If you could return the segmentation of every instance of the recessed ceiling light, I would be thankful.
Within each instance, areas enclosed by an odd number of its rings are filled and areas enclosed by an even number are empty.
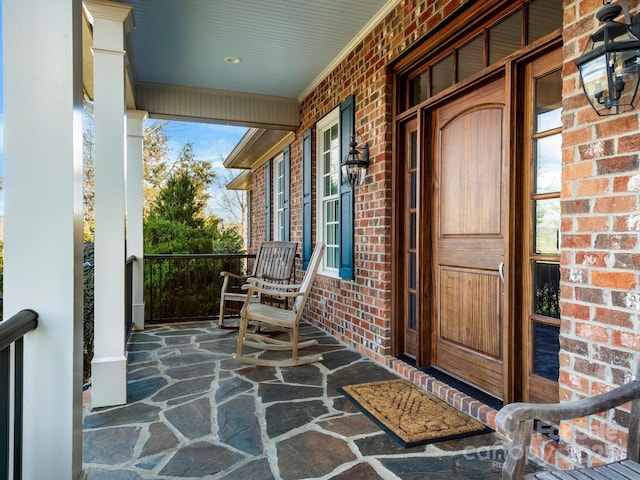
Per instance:
[[[239,57],[227,56],[229,57],[225,57],[224,61],[229,64],[233,64],[234,65],[242,63],[242,59],[238,58]]]

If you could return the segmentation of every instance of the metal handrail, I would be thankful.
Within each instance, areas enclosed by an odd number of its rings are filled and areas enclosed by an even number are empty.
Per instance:
[[[217,317],[219,311],[220,291],[222,284],[220,272],[224,270],[241,275],[250,270],[251,263],[255,258],[255,254],[230,253],[226,254],[144,254],[144,284],[145,322],[172,322],[202,320],[210,320]]]
[[[10,478],[11,470],[13,471],[12,479],[17,480],[22,479],[23,393],[24,371],[23,364],[24,360],[23,339],[24,335],[36,328],[38,324],[38,313],[30,309],[25,309],[0,323],[0,445],[4,445],[0,450],[0,478]],[[13,386],[11,380],[11,369],[13,365]],[[13,351],[11,351],[10,345],[14,345]],[[10,409],[13,404],[13,415]],[[13,433],[13,442],[10,441]]]
[[[0,322],[0,350],[3,350],[30,331],[36,328],[38,323],[38,313],[30,309],[26,309],[17,313],[8,319]]]
[[[138,257],[131,255],[125,260],[125,304],[124,306],[125,310],[124,314],[125,330],[125,344],[126,344],[133,327],[133,265],[136,261]]]

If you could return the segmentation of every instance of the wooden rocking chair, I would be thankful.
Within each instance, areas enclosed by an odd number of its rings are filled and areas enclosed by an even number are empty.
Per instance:
[[[276,241],[262,243],[256,256],[253,271],[250,275],[244,276],[225,271],[219,274],[224,278],[221,292],[218,328],[229,328],[224,322],[228,302],[244,303],[248,293],[240,288],[246,283],[249,278],[258,278],[267,280],[273,283],[289,283],[293,269],[297,242],[287,242]],[[259,295],[252,295],[251,300],[255,302],[260,300]]]
[[[236,353],[233,357],[245,363],[266,366],[295,366],[323,360],[320,354],[299,357],[297,350],[318,344],[317,340],[298,341],[300,320],[325,248],[324,243],[317,243],[302,282],[296,285],[287,285],[272,283],[259,279],[250,279],[248,284],[241,287],[248,292],[240,314],[240,326]],[[243,346],[264,350],[278,350],[291,351],[291,358],[282,360],[270,360],[243,356]],[[280,308],[261,303],[255,303],[251,301],[252,296],[258,294],[264,294],[286,299],[291,297],[293,301],[291,308]],[[272,329],[289,334],[289,340],[283,340],[272,335]],[[249,324],[264,327],[267,331],[260,329],[252,332],[248,331]]]

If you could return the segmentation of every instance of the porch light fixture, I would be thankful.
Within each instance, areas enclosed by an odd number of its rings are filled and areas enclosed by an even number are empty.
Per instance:
[[[351,137],[351,142],[349,143],[350,149],[348,153],[344,158],[342,164],[342,175],[343,179],[347,179],[352,188],[363,184],[367,169],[369,165],[369,148],[367,143],[362,149],[362,155],[358,150],[354,132]]]
[[[634,109],[640,78],[638,54],[640,54],[640,19],[639,15],[630,16],[626,0],[622,0],[625,16],[625,23],[615,21],[623,9],[618,4],[607,3],[596,13],[596,18],[605,24],[591,35],[584,52],[575,62],[579,70],[585,95],[598,115],[614,115]]]

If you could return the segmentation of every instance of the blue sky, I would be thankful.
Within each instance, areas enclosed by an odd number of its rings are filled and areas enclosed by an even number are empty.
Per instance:
[[[247,130],[247,128],[243,127],[187,122],[178,122],[170,121],[165,128],[169,141],[168,145],[170,150],[169,157],[172,162],[176,159],[179,151],[187,142],[191,142],[196,160],[211,162],[215,172],[220,176],[225,174],[225,169],[221,163],[236,145]],[[216,209],[215,199],[220,193],[214,186],[211,191],[212,197],[210,204],[211,213],[228,221],[225,212]],[[239,171],[231,171],[235,175]]]
[[[212,162],[214,168],[217,173],[224,173],[222,162],[235,146],[247,129],[243,127],[239,127],[189,122],[169,122],[165,130],[169,138],[170,160],[175,160],[180,149],[186,142],[191,142],[196,159]],[[3,78],[0,74],[0,176],[4,175],[4,165],[3,136],[4,124],[3,101]],[[0,72],[2,68],[2,0],[0,0]],[[4,215],[4,194],[0,191],[0,215]],[[212,202],[212,213],[224,218],[223,212],[214,210],[215,202]],[[213,188],[211,193],[214,197],[220,193]]]

